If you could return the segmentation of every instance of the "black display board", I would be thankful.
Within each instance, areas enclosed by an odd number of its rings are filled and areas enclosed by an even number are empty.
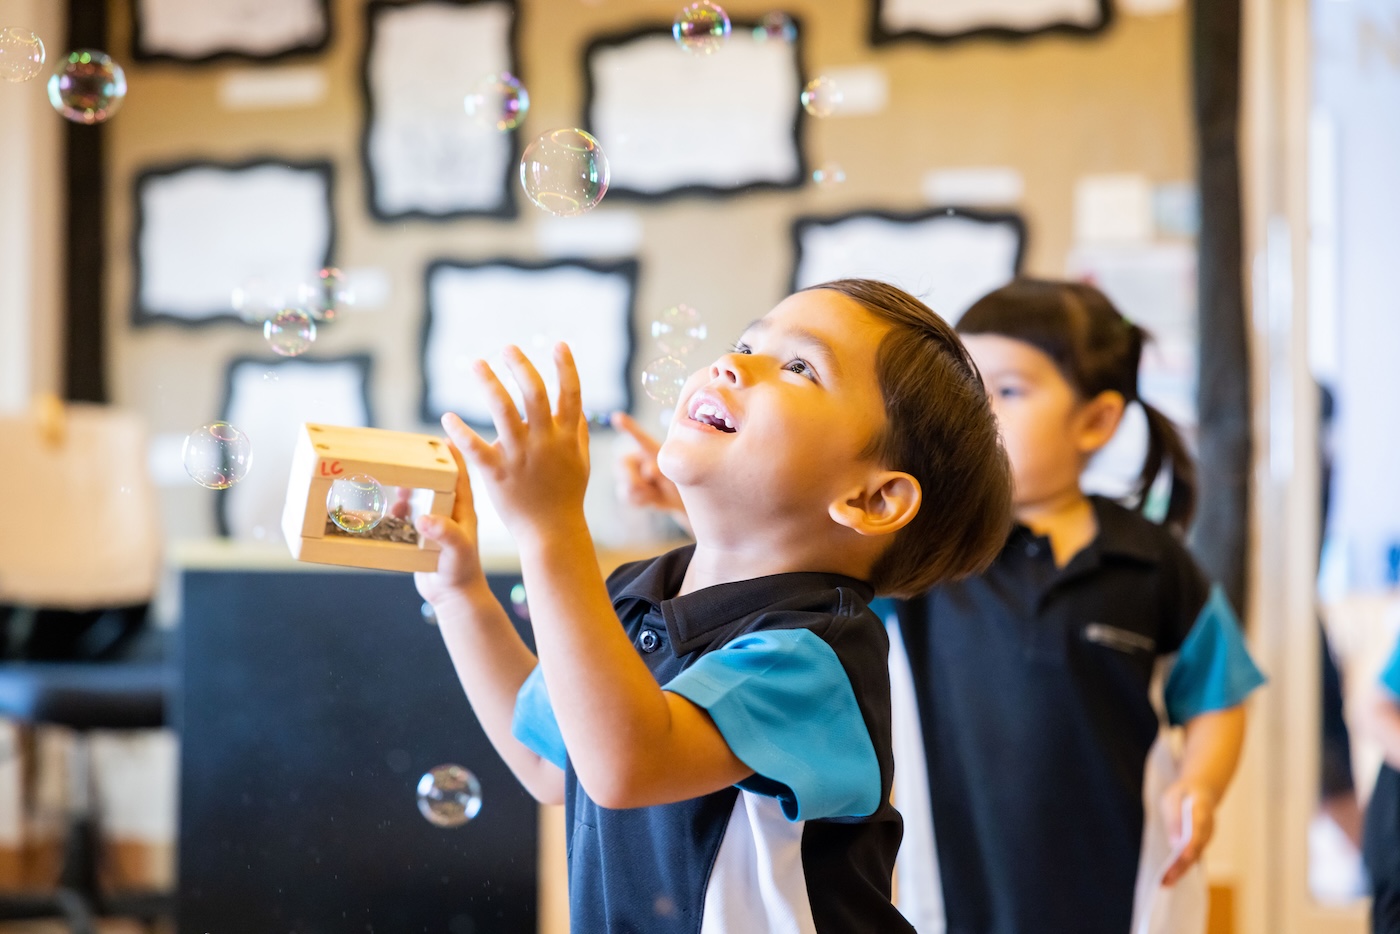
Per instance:
[[[184,934],[324,934],[431,931],[435,934],[520,934],[537,929],[537,807],[495,753],[469,708],[436,626],[424,622],[411,576],[368,572],[189,571],[183,575],[182,666],[179,862],[180,898],[178,930]],[[464,827],[443,830],[428,823],[416,810],[415,784],[427,769],[448,762],[473,770],[483,788],[481,813]],[[491,588],[505,602],[516,577],[495,577]]]

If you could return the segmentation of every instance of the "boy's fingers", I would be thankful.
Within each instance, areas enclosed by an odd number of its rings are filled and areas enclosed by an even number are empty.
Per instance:
[[[519,347],[512,345],[505,348],[504,358],[516,383],[520,388],[525,407],[525,418],[529,426],[542,426],[548,424],[550,409],[547,389],[543,380],[536,369]]]
[[[582,417],[581,388],[577,368],[570,349],[565,343],[561,342],[554,347],[554,361],[559,380],[558,417],[563,425]]]
[[[636,441],[644,451],[654,454],[660,449],[661,443],[641,427],[634,418],[624,412],[618,411],[611,416],[611,426],[622,430]]]
[[[481,385],[485,396],[487,406],[500,439],[508,445],[514,445],[523,434],[524,426],[518,411],[507,390],[485,361],[479,359],[473,366],[473,371]]]

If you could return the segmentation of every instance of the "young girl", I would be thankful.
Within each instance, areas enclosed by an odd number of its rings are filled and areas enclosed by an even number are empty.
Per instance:
[[[1152,796],[1175,846],[1148,874],[1137,908],[1190,869],[1211,837],[1215,810],[1234,772],[1244,733],[1243,699],[1264,681],[1245,649],[1234,614],[1219,588],[1210,584],[1177,537],[1193,511],[1194,475],[1186,448],[1169,420],[1137,396],[1138,363],[1146,333],[1123,318],[1100,291],[1082,284],[1019,280],[984,297],[961,318],[958,329],[983,375],[1012,465],[1016,525],[994,566],[981,575],[939,587],[896,610],[903,641],[892,650],[892,684],[915,702],[903,728],[896,722],[896,804],[907,822],[898,878],[900,906],[922,934],[1024,934],[1030,932],[1129,934],[1144,843],[1146,763],[1163,721],[1186,729],[1176,778]],[[1083,494],[1078,480],[1090,460],[1113,436],[1128,404],[1142,404],[1150,430],[1149,450],[1132,499],[1139,507],[1164,466],[1173,475],[1164,528],[1116,502]],[[676,503],[650,466],[648,447],[624,465],[623,485],[633,502],[674,510]]]

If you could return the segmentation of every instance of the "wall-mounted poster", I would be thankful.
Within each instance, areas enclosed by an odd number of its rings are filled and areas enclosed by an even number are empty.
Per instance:
[[[269,60],[291,55],[322,51],[328,44],[330,32],[330,0],[135,0],[133,12],[133,54],[137,61],[171,60],[186,63],[201,63],[227,58]]]
[[[306,421],[354,427],[372,425],[369,397],[370,356],[359,355],[335,359],[235,359],[228,367],[222,418],[248,435],[254,458],[244,479],[217,497],[218,524],[221,534],[251,541],[280,541],[280,526],[297,432]]]
[[[878,44],[907,37],[936,41],[947,41],[984,36],[1008,39],[1022,38],[1046,32],[1062,32],[1074,34],[1091,34],[1103,30],[1112,18],[1111,0],[875,0],[873,6],[872,41]]]
[[[796,289],[839,278],[870,278],[897,285],[925,302],[948,321],[955,322],[978,297],[1012,279],[1020,269],[1025,243],[1025,224],[1018,215],[946,208],[913,214],[862,212],[831,218],[800,218],[794,225],[796,264],[791,286]]]
[[[383,221],[410,217],[445,218],[479,215],[510,217],[515,211],[513,179],[517,162],[516,131],[499,129],[496,121],[467,115],[465,97],[493,76],[507,71],[519,77],[515,44],[517,10],[510,0],[417,0],[406,3],[375,2],[368,5],[362,74],[366,116],[362,147],[369,206],[374,218]]]
[[[650,197],[692,193],[729,193],[757,188],[791,188],[802,184],[805,173],[800,144],[802,79],[799,38],[791,42],[757,39],[753,26],[736,23],[720,50],[708,55],[692,54],[679,47],[668,28],[656,28],[593,40],[586,53],[586,127],[598,138],[609,160],[612,180],[608,198],[632,196]]]
[[[552,399],[558,391],[551,350],[557,341],[568,342],[579,371],[584,409],[595,414],[630,409],[631,397],[629,374],[633,349],[632,321],[639,264],[632,260],[616,262],[572,261],[521,263],[503,260],[478,263],[435,262],[428,268],[426,285],[427,307],[423,346],[423,420],[432,423],[450,410],[476,426],[490,427],[491,416],[470,366],[477,359],[487,359],[518,400],[518,389],[501,363],[500,351],[511,343],[525,352],[549,385]]]
[[[192,163],[143,171],[136,182],[133,320],[138,324],[159,320],[192,323],[235,317],[231,294],[251,281],[294,283],[305,281],[331,262],[334,245],[331,164],[323,162],[304,163],[258,160],[238,164]]]

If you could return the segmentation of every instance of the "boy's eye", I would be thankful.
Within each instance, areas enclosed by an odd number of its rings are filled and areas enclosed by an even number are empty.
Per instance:
[[[807,362],[801,359],[794,359],[785,365],[784,369],[806,377],[815,381],[815,372]]]
[[[1008,386],[1003,386],[996,388],[995,395],[1000,398],[1016,398],[1023,395],[1022,387]]]
[[[738,354],[743,354],[747,355],[752,353],[751,348],[746,344],[742,342],[737,342],[731,346],[731,352]]]

